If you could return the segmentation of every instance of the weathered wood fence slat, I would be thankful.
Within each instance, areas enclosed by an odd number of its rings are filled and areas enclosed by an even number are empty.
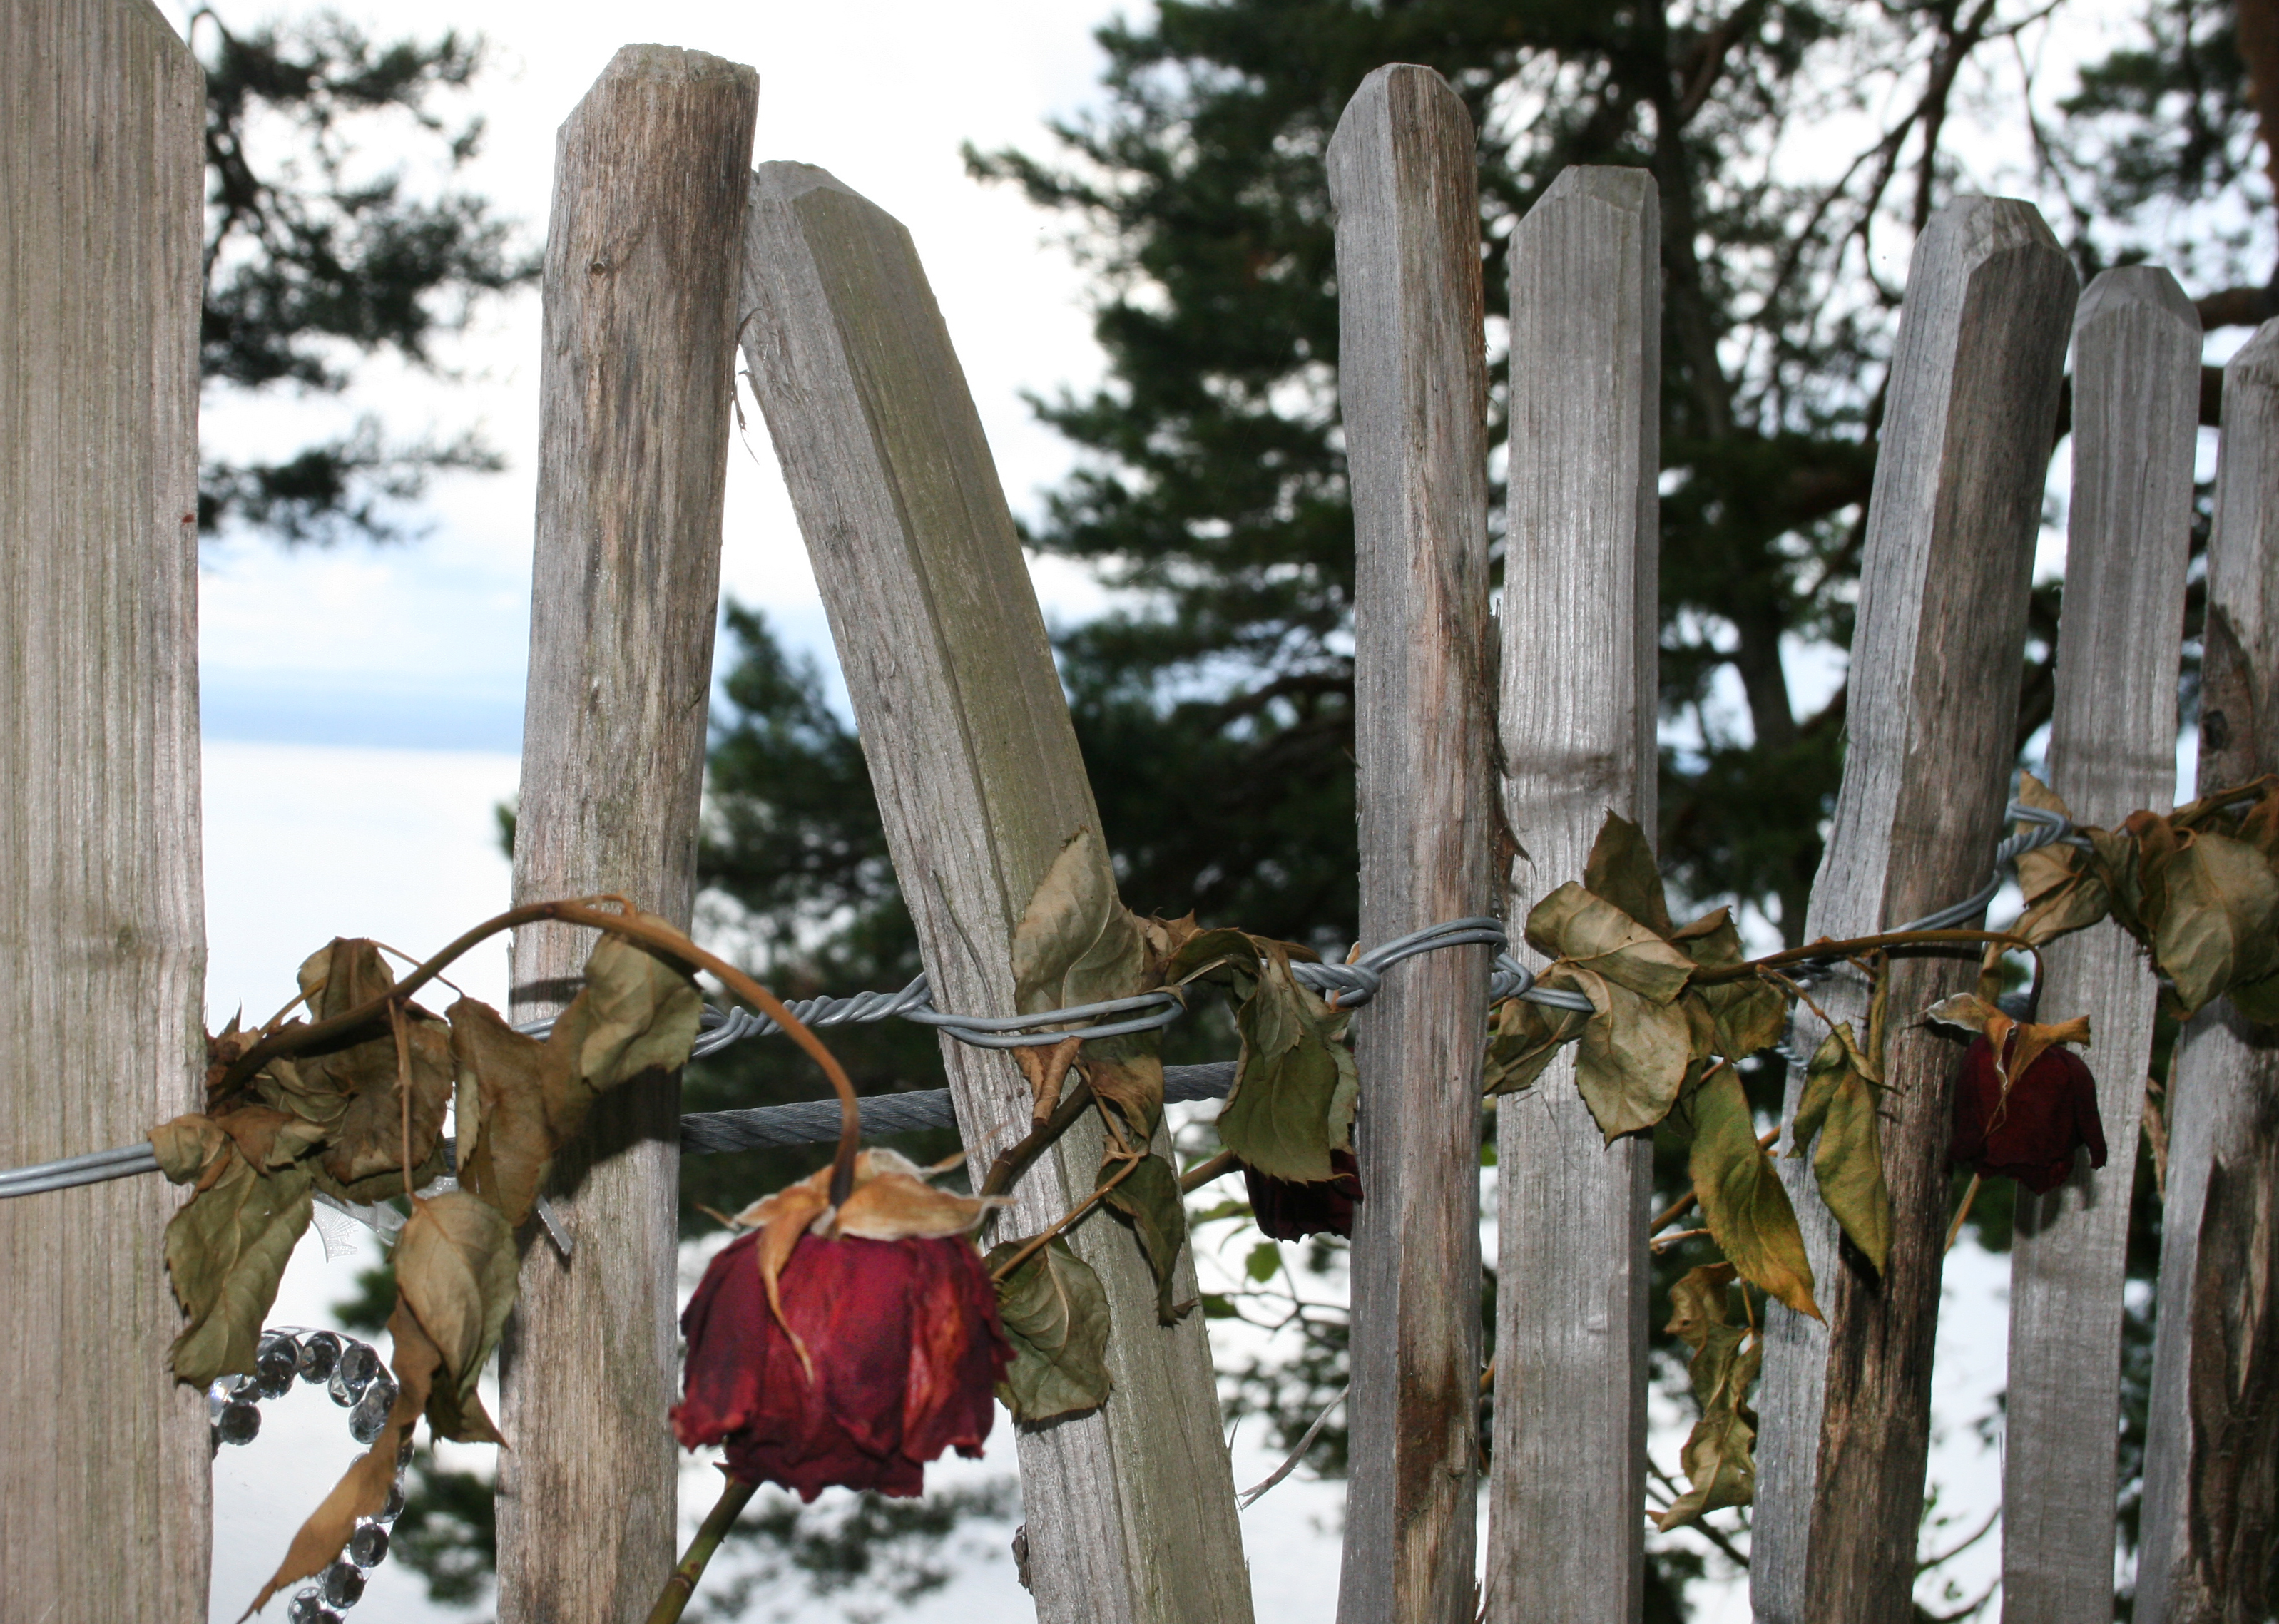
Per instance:
[[[2077,281],[2038,213],[2013,199],[1963,198],[1939,211],[1915,247],[1870,502],[1848,686],[1846,765],[1805,930],[1806,940],[1871,935],[1971,894],[1981,884],[2009,789],[2030,573]],[[1921,1009],[1975,981],[1974,958],[1899,956],[1891,968],[1883,1159],[1894,1212],[1888,1268],[1882,1277],[1839,1237],[1806,1161],[1780,1157],[1781,1172],[1802,1227],[1825,1327],[1775,1303],[1769,1306],[1751,1574],[1756,1616],[1769,1624],[1905,1624],[1910,1616],[1928,1440],[1930,1382],[1948,1207],[1952,1076],[1960,1046],[1915,1023]],[[1846,970],[1815,997],[1865,1039],[1867,987]],[[1807,1013],[1797,1020],[1796,1047],[1807,1055],[1824,1033]],[[1793,1118],[1803,1079],[1792,1067],[1783,1118]]]
[[[745,353],[822,590],[893,854],[939,1007],[995,1015],[1015,1014],[1011,934],[1035,888],[1071,837],[1101,825],[1021,549],[964,378],[910,238],[902,225],[817,168],[769,163],[753,176],[745,271]],[[1070,1241],[1107,1285],[1112,1323],[1107,1361],[1115,1389],[1100,1411],[1019,1432],[1029,1581],[1045,1624],[1248,1624],[1252,1605],[1208,1344],[1200,1314],[1159,1326],[1155,1287],[1131,1235],[1111,1220],[1079,1226]],[[943,1039],[944,1060],[975,1180],[1031,1126],[1032,1096],[1009,1056]],[[1033,1234],[1063,1214],[1097,1181],[1102,1135],[1088,1118],[1020,1179],[1002,1235]],[[1176,1298],[1194,1298],[1192,1255],[1184,1258]]]
[[[1446,920],[1491,914],[1494,907],[1493,705],[1486,525],[1485,369],[1474,128],[1460,99],[1431,69],[1396,65],[1371,73],[1347,105],[1328,153],[1336,209],[1340,326],[1339,380],[1356,533],[1355,691],[1362,941],[1376,944]],[[1479,1347],[1479,1097],[1489,948],[1476,946],[1424,955],[1396,967],[1354,1031],[1362,1092],[1359,1150],[1363,1191],[1353,1237],[1349,1482],[1339,1609],[1347,1624],[1469,1624],[1474,1616]]]
[[[2279,1526],[2279,1028],[2250,1024],[2225,1000],[2201,1012],[2180,1039],[2168,1099],[2170,1138],[2136,1611],[2138,1624],[2225,1624],[2263,1616],[2270,1542]],[[2226,366],[2214,521],[2208,548],[2198,785],[2206,793],[2279,770],[2279,322],[2265,324]]]
[[[189,51],[146,0],[9,0],[0,11],[0,1168],[17,1167],[133,1142],[202,1101],[203,970],[196,656],[197,361],[203,226],[203,77]],[[207,1605],[210,1490],[203,1395],[174,1383],[165,1357],[180,1322],[163,1266],[162,1230],[184,1192],[146,1176],[0,1202],[0,1620],[20,1621],[203,1619]]]
[[[2052,785],[2077,821],[2111,829],[2136,809],[2168,810],[2175,779],[2176,693],[2191,525],[2202,330],[2195,310],[2167,271],[2138,265],[2103,272],[2083,295],[2075,326],[2069,533],[2048,763]],[[2139,1130],[2152,1046],[2156,984],[2140,948],[2108,923],[2053,943],[2045,950],[2045,1019],[2089,1015],[2108,1161],[2044,1197],[2015,1192],[2003,1495],[2003,1617],[2007,1624],[2099,1624],[2112,1618],[2123,1275]]]
[[[752,69],[697,52],[640,44],[621,50],[561,130],[546,269],[541,444],[530,670],[515,855],[515,900],[616,892],[685,930],[691,923],[732,395],[739,254],[757,90]],[[641,1079],[602,1099],[557,1175],[560,1215],[576,1246],[567,1260],[542,1238],[528,1247],[502,1360],[503,1428],[513,1447],[500,1452],[497,1499],[499,1602],[503,1624],[624,1624],[646,1618],[676,1557],[678,1458],[665,1417],[678,1383],[677,1227],[679,1080]],[[516,1020],[556,1014],[581,976],[592,933],[542,925],[518,931],[511,946]],[[565,1537],[562,1517],[583,1507],[578,1537]]]
[[[1658,650],[1660,295],[1659,202],[1644,170],[1573,167],[1559,176],[1512,236],[1509,492],[1501,623],[1500,721],[1508,823],[1523,849],[1508,877],[1513,938],[1533,904],[1562,882],[1577,877],[1608,810],[1654,828]],[[1494,1624],[1600,1624],[1638,1617],[1641,1606],[1651,1146],[1636,1136],[1607,1145],[1577,1089],[1570,1050],[1525,1092],[1501,1099],[1497,1108],[1499,1279],[1486,1616]]]

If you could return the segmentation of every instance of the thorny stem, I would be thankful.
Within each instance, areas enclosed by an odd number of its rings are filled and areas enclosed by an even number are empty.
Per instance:
[[[587,898],[527,904],[499,914],[466,931],[416,969],[388,992],[331,1018],[273,1032],[247,1051],[227,1071],[213,1092],[223,1095],[257,1072],[269,1060],[320,1046],[354,1033],[407,1002],[413,993],[460,956],[492,936],[528,923],[553,921],[618,935],[666,957],[715,974],[733,996],[772,1020],[818,1063],[841,1101],[842,1125],[832,1183],[832,1204],[840,1205],[851,1191],[855,1158],[860,1147],[859,1103],[850,1079],[831,1052],[771,992],[733,965],[660,921],[640,915],[622,898]],[[595,906],[599,902],[615,902],[615,910]]]
[[[1065,1093],[1054,1113],[1022,1139],[999,1154],[978,1194],[984,1198],[1006,1195],[1033,1161],[1081,1118],[1093,1103],[1093,1096],[1088,1081],[1080,1081]]]
[[[1942,930],[1891,932],[1837,941],[1822,940],[1738,964],[1696,969],[1691,977],[1693,985],[1710,984],[1744,978],[1776,967],[1835,957],[1848,957],[1879,949],[1892,948],[1978,946],[1995,943],[2030,952],[2035,944],[2011,932],[1962,930]]]
[[[397,1083],[400,1104],[401,1130],[400,1154],[407,1201],[417,1201],[411,1151],[411,1104],[412,1085],[407,1022],[401,1004],[390,1004],[388,1012],[397,1059]]]
[[[757,1486],[725,1473],[721,1495],[696,1533],[687,1551],[664,1586],[648,1618],[648,1624],[677,1624],[711,1559],[732,1524],[756,1491]]]
[[[1975,1173],[1961,1199],[1948,1231],[1943,1251],[1951,1251],[1959,1238],[1960,1234],[1970,1211],[1983,1178],[1982,1174]]]
[[[1083,1201],[1033,1237],[991,1273],[992,1282],[1002,1282],[1054,1238],[1083,1217],[1136,1169],[1147,1158],[1141,1153],[1129,1156],[1116,1174],[1096,1187]]]
[[[1216,1155],[1186,1172],[1181,1178],[1182,1193],[1188,1193],[1231,1171],[1238,1163],[1232,1151],[1223,1150]]]

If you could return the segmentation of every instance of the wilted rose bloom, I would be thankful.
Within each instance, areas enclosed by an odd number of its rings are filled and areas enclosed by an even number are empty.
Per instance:
[[[1244,1170],[1248,1194],[1260,1230],[1270,1237],[1293,1240],[1320,1233],[1351,1236],[1354,1206],[1363,1199],[1357,1162],[1352,1152],[1334,1149],[1329,1153],[1334,1176],[1324,1182],[1301,1183],[1270,1177],[1245,1164]]]
[[[713,1260],[682,1321],[688,1345],[683,1402],[671,1412],[676,1435],[687,1448],[725,1442],[730,1472],[747,1482],[779,1483],[810,1500],[831,1484],[910,1498],[923,1491],[923,1465],[949,1448],[977,1457],[994,1423],[994,1389],[1011,1355],[999,1321],[994,1288],[974,1246],[962,1236],[881,1240],[802,1234],[778,1278],[783,1318],[812,1360],[811,1378],[785,1327],[771,1313],[756,1253],[763,1237],[758,1231],[740,1237]]]
[[[2005,1100],[1992,1045],[1982,1035],[1972,1042],[1961,1062],[1956,1080],[1952,1160],[1987,1176],[2007,1176],[2037,1195],[2057,1188],[2072,1174],[2077,1146],[2088,1146],[2093,1166],[2103,1168],[2107,1157],[2093,1076],[2084,1061],[2074,1051],[2057,1045],[2045,1049],[2013,1084]],[[2005,1040],[2013,1046],[2018,1039],[2014,1031]]]

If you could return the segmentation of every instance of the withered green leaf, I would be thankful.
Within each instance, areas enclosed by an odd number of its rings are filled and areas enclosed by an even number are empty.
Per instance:
[[[1700,1413],[1684,1446],[1680,1459],[1691,1487],[1656,1521],[1663,1532],[1695,1521],[1709,1511],[1753,1501],[1755,1414],[1746,1401],[1761,1363],[1761,1344],[1746,1326],[1731,1324],[1727,1306],[1734,1270],[1730,1264],[1697,1267],[1672,1288],[1674,1314],[1668,1329],[1694,1349],[1689,1365],[1690,1383]]]
[[[1001,1319],[1015,1356],[997,1390],[1017,1421],[1031,1424],[1098,1408],[1109,1397],[1110,1383],[1104,1359],[1109,1326],[1107,1294],[1096,1274],[1057,1237],[1035,1252],[996,1285]],[[993,1248],[985,1260],[992,1272],[1029,1243],[1015,1238]]]
[[[341,1199],[360,1203],[402,1192],[405,1145],[396,1042],[391,1026],[382,1019],[353,1041],[274,1061],[254,1080],[254,1088],[265,1105],[324,1126],[328,1144],[315,1169],[317,1185]],[[409,1146],[416,1185],[441,1172],[440,1148],[443,1122],[450,1102],[452,1075],[447,1030],[435,1017],[414,1006],[406,1010],[411,1093]],[[320,1021],[341,1015],[387,993],[395,984],[376,944],[361,938],[336,938],[303,962],[298,977],[311,1013]]]
[[[477,1395],[480,1374],[496,1346],[517,1294],[518,1261],[511,1228],[497,1207],[464,1190],[418,1201],[392,1257],[400,1297],[441,1358],[442,1372],[428,1398],[426,1414],[437,1436],[469,1442],[496,1442],[499,1438]]]
[[[1583,886],[1664,938],[1671,935],[1671,924],[1659,866],[1640,827],[1609,809],[1586,860]]]
[[[1085,828],[1068,839],[1027,904],[1014,932],[1013,956],[1017,1009],[1026,1015],[1129,996],[1147,988],[1152,969],[1180,938],[1193,934],[1191,922],[1141,922],[1121,904],[1107,851],[1092,831]],[[1161,1121],[1163,1102],[1158,1037],[1151,1031],[1086,1042],[1082,1051],[1084,1069],[1096,1097],[1120,1119],[1126,1138],[1141,1145],[1152,1139]]]
[[[1029,900],[1016,928],[1012,949],[1017,1010],[1033,1013],[1126,996],[1140,990],[1147,946],[1140,923],[1120,901],[1109,854],[1092,831],[1084,828],[1068,840]]]
[[[1531,910],[1525,927],[1526,940],[1539,952],[1568,961],[1651,1000],[1664,1004],[1676,998],[1693,971],[1694,962],[1645,924],[1571,880],[1554,889]]]
[[[1771,1159],[1759,1144],[1746,1095],[1733,1069],[1726,1066],[1689,1092],[1677,1120],[1691,1137],[1689,1171],[1711,1234],[1743,1276],[1799,1313],[1822,1318],[1813,1297],[1814,1276],[1792,1208]]]
[[[1325,1181],[1333,1176],[1330,1153],[1351,1147],[1351,1127],[1358,1099],[1358,1081],[1351,1050],[1343,1039],[1349,1015],[1333,1010],[1295,979],[1282,945],[1259,940],[1255,983],[1235,1018],[1242,1039],[1236,1079],[1216,1122],[1221,1140],[1245,1164],[1272,1177],[1303,1183]]]
[[[1715,1020],[1715,1052],[1735,1061],[1777,1044],[1787,1028],[1787,1000],[1776,986],[1754,978],[1690,984],[1687,996],[1700,998]],[[1746,952],[1729,908],[1721,908],[1678,930],[1671,943],[1700,968],[1724,968],[1745,962]]]
[[[1822,1197],[1846,1236],[1881,1274],[1887,1266],[1892,1222],[1891,1200],[1881,1162],[1879,1126],[1868,1062],[1857,1046],[1849,1023],[1841,1023],[1823,1039],[1812,1058],[1791,1133],[1794,1158],[1817,1136],[1812,1164]]]
[[[1587,969],[1577,969],[1570,972],[1596,1010],[1586,1019],[1577,1049],[1577,1086],[1606,1140],[1649,1129],[1664,1118],[1677,1098],[1692,1052],[1692,1028],[1683,1005],[1655,1001]]]
[[[1184,1196],[1177,1170],[1163,1157],[1150,1154],[1120,1179],[1104,1199],[1107,1205],[1132,1229],[1158,1287],[1158,1321],[1165,1325],[1176,1323],[1181,1316],[1174,1289],[1178,1260],[1187,1237]],[[1101,1176],[1103,1183],[1121,1169],[1121,1161],[1113,1161],[1102,1166]]]
[[[2096,923],[2111,912],[2110,892],[2097,872],[2091,855],[2069,844],[2053,844],[2020,854],[2016,876],[2027,906],[2010,931],[2038,945]],[[2017,800],[2025,805],[2071,817],[2063,801],[2030,773],[2022,773]]]
[[[542,1042],[514,1030],[495,1010],[473,1000],[462,999],[448,1010],[457,1083],[457,1155],[459,1184],[498,1208],[510,1226],[519,1226],[531,1214],[552,1155],[580,1122],[595,1092],[572,1075],[572,1041]]]
[[[2164,895],[2153,941],[2154,961],[2172,983],[2179,1015],[2187,1017],[2238,982],[2256,982],[2279,966],[2279,873],[2255,847],[2218,833],[2203,831],[2187,834],[2163,870]]]
[[[204,1118],[182,1118],[164,1126],[152,1138],[163,1168],[176,1183],[196,1180],[196,1193],[170,1221],[165,1236],[165,1257],[175,1295],[188,1318],[169,1358],[178,1381],[203,1388],[225,1374],[252,1374],[260,1332],[295,1245],[311,1219],[311,1203],[310,1171],[297,1163],[265,1172],[250,1166],[228,1136]]]
[[[1484,1092],[1489,1094],[1514,1093],[1531,1086],[1563,1046],[1578,1038],[1590,1016],[1583,1012],[1540,1005],[1518,999],[1507,999],[1496,1007],[1482,1076]],[[1572,987],[1572,978],[1546,977],[1541,984]]]
[[[703,999],[686,969],[623,938],[605,933],[593,950],[586,968],[586,985],[557,1021],[551,1039],[569,1043],[572,1074],[595,1092],[606,1092],[648,1070],[670,1071],[684,1066],[699,1029]]]

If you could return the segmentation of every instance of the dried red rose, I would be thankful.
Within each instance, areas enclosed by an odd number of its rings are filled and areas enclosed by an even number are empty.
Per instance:
[[[2053,1042],[2034,1056],[2004,1092],[2004,1073],[1992,1042],[1983,1034],[1973,1040],[1961,1062],[1956,1077],[1951,1159],[1985,1176],[2007,1176],[2037,1195],[2055,1189],[2071,1176],[2077,1147],[2087,1146],[2093,1167],[2106,1166],[2107,1156],[2093,1076],[2082,1057]],[[2015,1061],[2022,1038],[2035,1029],[2011,1027],[2000,1032],[2003,1059]]]
[[[1276,1179],[1244,1164],[1245,1180],[1257,1224],[1265,1235],[1278,1239],[1297,1239],[1321,1233],[1351,1236],[1354,1206],[1363,1199],[1357,1162],[1352,1151],[1332,1150],[1329,1153],[1333,1177],[1321,1182],[1301,1183]]]
[[[758,1226],[715,1257],[681,1321],[688,1346],[683,1398],[671,1418],[685,1447],[725,1443],[730,1473],[748,1482],[777,1482],[810,1500],[832,1484],[909,1498],[923,1491],[923,1466],[949,1448],[976,1457],[994,1421],[994,1389],[1013,1356],[999,1321],[994,1287],[967,1235],[983,1206],[925,1186],[908,1162],[888,1152],[866,1152],[858,1161],[856,1191],[837,1209],[825,1200],[829,1170],[763,1201],[741,1216]]]

